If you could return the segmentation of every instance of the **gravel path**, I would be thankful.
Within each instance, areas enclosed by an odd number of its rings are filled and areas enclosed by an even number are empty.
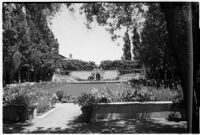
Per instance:
[[[33,124],[30,126],[25,128],[25,132],[29,132],[41,130],[46,130],[51,129],[51,131],[60,129],[61,130],[67,128],[68,122],[74,119],[75,117],[80,115],[81,113],[80,107],[79,106],[72,103],[64,104],[58,103],[57,105],[56,103],[56,108],[51,112],[45,116],[43,117],[37,118],[32,121]]]

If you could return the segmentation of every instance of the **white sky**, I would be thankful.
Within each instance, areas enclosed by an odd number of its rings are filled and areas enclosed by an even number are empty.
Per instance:
[[[94,27],[90,30],[88,30],[84,24],[85,20],[84,16],[79,14],[79,12],[71,13],[64,5],[61,12],[55,16],[53,20],[51,21],[52,23],[51,27],[53,32],[59,43],[59,53],[65,57],[69,57],[69,54],[72,54],[72,57],[76,59],[80,59],[86,61],[93,61],[97,64],[98,64],[103,60],[111,60],[120,59],[123,54],[122,49],[122,45],[123,45],[121,40],[116,41],[118,42],[113,42],[109,33],[102,27],[97,24],[93,24]],[[120,45],[116,44],[120,43]]]

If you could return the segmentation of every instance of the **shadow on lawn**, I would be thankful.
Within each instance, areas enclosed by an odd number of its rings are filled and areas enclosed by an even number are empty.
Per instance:
[[[39,128],[35,131],[31,132],[28,133],[185,133],[187,132],[186,128],[186,124],[182,123],[183,124],[178,123],[171,125],[167,125],[163,123],[160,123],[156,120],[138,120],[134,119],[124,120],[118,120],[106,121],[87,123],[83,123],[76,119],[67,123],[67,128],[65,129],[61,129],[60,127],[54,128],[49,128],[45,130],[41,129],[44,127],[37,127]]]

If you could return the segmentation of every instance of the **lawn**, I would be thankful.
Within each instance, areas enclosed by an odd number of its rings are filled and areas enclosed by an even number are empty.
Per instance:
[[[97,83],[93,84],[95,83],[89,84],[80,84],[76,83],[78,84],[65,84],[58,87],[57,87],[56,91],[61,90],[63,90],[65,94],[69,94],[73,96],[78,96],[82,93],[84,92],[88,92],[90,93],[93,88],[101,89],[105,88],[113,90],[118,90],[122,89],[126,90],[130,90],[132,89],[128,84],[120,83]]]

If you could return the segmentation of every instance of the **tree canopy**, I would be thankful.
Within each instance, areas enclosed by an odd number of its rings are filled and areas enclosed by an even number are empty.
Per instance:
[[[164,15],[160,8],[159,3],[131,3],[128,2],[124,3],[89,3],[83,4],[81,9],[85,12],[87,21],[89,26],[92,21],[95,21],[99,23],[99,25],[107,26],[106,29],[110,32],[112,40],[121,37],[114,32],[123,27],[127,30],[123,38],[124,40],[124,46],[123,48],[124,54],[122,58],[129,60],[132,58],[130,50],[132,44],[132,51],[134,60],[139,60],[143,62],[148,70],[147,71],[153,75],[148,75],[152,78],[159,77],[156,79],[163,79],[167,77],[164,77],[165,72],[175,72],[175,68],[174,59],[168,46],[169,42],[168,41],[168,34],[167,27]],[[131,38],[128,37],[131,36]]]
[[[14,80],[21,80],[21,79],[29,81],[29,80],[36,81],[41,80],[45,80],[50,77],[55,68],[55,62],[59,59],[58,52],[58,47],[59,45],[57,40],[54,36],[48,25],[48,19],[54,15],[59,9],[59,4],[42,3],[3,3],[3,69],[3,73],[4,83],[10,83]]]

